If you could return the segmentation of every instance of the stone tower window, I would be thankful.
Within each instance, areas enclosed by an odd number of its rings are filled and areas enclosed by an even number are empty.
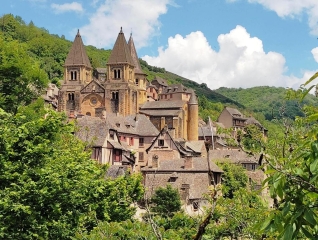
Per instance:
[[[139,79],[136,79],[135,82],[135,83],[138,87],[139,83]]]
[[[121,77],[121,73],[120,69],[118,69],[116,70],[115,68],[114,73],[114,78],[116,79],[120,79]]]
[[[68,100],[74,100],[74,93],[68,93]]]
[[[77,80],[77,71],[71,71],[71,80]]]

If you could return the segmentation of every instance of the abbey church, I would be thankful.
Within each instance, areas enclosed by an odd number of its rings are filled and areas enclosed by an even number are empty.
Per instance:
[[[98,68],[97,74],[93,74],[93,70],[84,46],[79,30],[65,61],[64,78],[60,87],[58,110],[64,112],[70,117],[74,118],[79,115],[85,115],[95,117],[101,117],[105,114],[109,116],[112,114],[120,115],[124,117],[140,113],[146,115],[159,131],[166,126],[171,129],[175,138],[183,138],[187,140],[198,140],[197,125],[198,127],[198,104],[194,91],[183,86],[178,88],[174,86],[173,89],[166,84],[156,86],[149,83],[146,75],[142,70],[131,34],[128,44],[121,28],[105,68]],[[149,98],[149,91],[151,91],[151,97],[155,91],[158,98]],[[154,84],[159,82],[155,79]]]

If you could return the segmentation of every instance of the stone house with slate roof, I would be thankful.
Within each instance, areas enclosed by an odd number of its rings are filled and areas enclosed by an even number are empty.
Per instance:
[[[157,101],[158,99],[158,88],[154,85],[152,83],[148,83],[147,86],[147,101]]]
[[[157,93],[160,94],[164,89],[168,87],[168,84],[166,80],[158,76],[154,76],[156,77],[151,81],[151,84],[155,86],[157,90]]]
[[[84,116],[78,116],[76,120],[76,129],[75,136],[76,136],[83,141],[92,149],[92,153],[91,158],[97,161],[102,164],[119,165],[125,165],[130,166],[133,170],[135,162],[134,158],[131,154],[129,150],[124,147],[121,143],[116,130],[112,128],[106,119],[102,119],[98,117]]]
[[[240,129],[244,130],[245,127],[252,124],[257,126],[262,132],[264,137],[267,137],[267,132],[268,130],[264,127],[253,117],[246,117],[238,110],[234,108],[226,107],[225,107],[218,118],[218,122],[222,123],[225,127],[226,128],[234,128],[234,131]]]
[[[158,99],[162,101],[171,100],[178,100],[189,101],[193,90],[188,88],[181,84],[173,84],[164,88],[161,92],[158,97]]]
[[[258,160],[259,160],[259,156],[250,155],[245,152],[238,149],[223,149],[219,150],[209,150],[210,158],[213,162],[227,162],[240,165],[244,168],[246,169],[246,174],[247,174],[249,178],[249,182],[257,189],[261,189],[263,180],[265,179],[265,175],[263,171],[257,168],[261,167],[260,166]],[[262,193],[263,195],[264,193],[265,189]]]
[[[135,161],[135,170],[139,171],[141,167],[143,167],[147,165],[148,154],[146,150],[152,143],[154,138],[159,134],[159,132],[150,121],[146,116],[141,114],[131,115],[124,117],[119,115],[111,114],[107,114],[106,118],[109,124],[117,131],[121,144],[127,149],[134,153]]]
[[[209,194],[209,190],[213,185],[213,181],[217,184],[221,184],[221,174],[224,172],[211,161],[208,165],[207,158],[186,157],[182,159],[168,159],[162,162],[159,158],[154,161],[151,166],[148,166],[141,169],[144,178],[145,194],[146,199],[150,199],[158,187],[163,187],[169,184],[174,188],[178,190],[180,194],[183,203],[183,207],[188,214],[198,214],[203,213],[203,207],[208,204],[205,195]]]

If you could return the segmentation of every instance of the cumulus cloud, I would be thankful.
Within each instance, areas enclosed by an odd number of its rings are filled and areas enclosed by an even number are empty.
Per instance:
[[[309,27],[311,28],[311,33],[315,35],[318,35],[318,1],[316,0],[248,0],[248,2],[253,3],[258,3],[271,10],[276,12],[278,16],[283,17],[297,17],[302,16],[300,15],[304,13],[307,14]],[[227,0],[230,2],[234,2],[236,0]]]
[[[312,48],[311,53],[312,53],[314,58],[317,63],[318,61],[318,47],[317,47],[313,49]]]
[[[149,39],[159,32],[161,25],[159,19],[158,21],[159,16],[166,13],[168,4],[173,4],[173,0],[151,0],[153,1],[145,0],[103,0],[97,1],[100,4],[97,10],[89,19],[89,23],[81,28],[81,34],[85,40],[85,44],[93,45],[97,47],[111,47],[120,30],[122,26],[126,37],[132,30],[133,34],[134,40],[137,45],[136,47],[141,47],[147,45]]]
[[[62,13],[70,11],[81,12],[83,12],[83,8],[81,4],[77,2],[71,2],[73,3],[57,4],[53,3],[51,4],[51,8],[54,9],[55,13]]]
[[[163,67],[170,71],[200,83],[206,83],[210,88],[215,89],[223,86],[228,87],[241,87],[245,88],[249,87],[266,85],[270,86],[297,87],[303,82],[297,77],[284,75],[287,70],[284,56],[279,53],[273,52],[265,52],[261,40],[255,37],[251,37],[244,27],[238,26],[226,34],[221,34],[218,38],[219,48],[218,52],[212,49],[203,33],[199,31],[191,33],[184,37],[178,34],[168,39],[168,45],[166,48],[160,47],[158,50],[158,56],[147,56],[141,57],[151,65]],[[309,72],[305,71],[304,76]]]

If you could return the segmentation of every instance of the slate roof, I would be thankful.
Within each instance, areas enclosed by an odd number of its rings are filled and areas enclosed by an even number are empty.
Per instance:
[[[160,133],[157,129],[146,116],[142,114],[130,115],[125,117],[121,115],[111,114],[107,114],[106,118],[110,125],[111,125],[113,129],[117,130],[117,132],[131,134],[142,136],[156,136]]]
[[[164,90],[163,88],[162,94],[173,93],[192,93],[193,90],[188,88],[183,85],[184,84],[178,83],[180,84],[176,84],[168,85]]]
[[[194,90],[191,91],[191,96],[189,100],[189,103],[187,104],[194,105],[198,105],[198,101],[196,96]]]
[[[110,127],[105,120],[97,117],[87,116],[82,116],[81,118],[77,118],[76,121],[78,129],[75,133],[75,137],[76,136],[80,139],[85,142],[91,143],[94,146],[103,146],[104,143],[109,131]]]
[[[65,66],[82,65],[91,68],[91,64],[88,57],[79,31],[78,31],[71,48],[69,52],[65,61]]]
[[[107,68],[96,68],[96,71],[99,73],[106,73],[107,72]]]
[[[132,34],[131,34],[128,42],[128,46],[130,51],[131,56],[135,66],[135,73],[140,74],[144,74],[140,65],[140,64],[137,53],[135,47],[134,42],[132,36]]]
[[[167,81],[164,79],[158,76],[154,76],[156,77],[151,81],[155,81],[156,80],[159,84],[160,85],[164,86],[168,86]]]
[[[156,110],[150,110],[144,109],[146,110],[141,109],[139,112],[146,115],[151,116],[178,116],[182,110],[181,109],[179,110],[158,110],[160,111]]]
[[[159,109],[178,109],[183,108],[183,107],[186,103],[186,101],[180,100],[170,100],[166,101],[161,101],[147,102],[143,105],[142,105],[140,109],[142,110]]]
[[[124,165],[111,165],[107,170],[105,178],[106,177],[111,178],[115,178],[126,175],[126,174],[128,171],[128,166]]]
[[[130,53],[130,51],[123,32],[121,28],[116,41],[114,45],[113,49],[109,58],[107,64],[116,64],[120,63],[129,64],[134,66],[134,63]]]
[[[239,164],[248,163],[253,163],[258,164],[258,156],[256,156],[250,155],[240,150],[234,149],[222,149],[220,150],[210,150],[209,153],[210,155],[210,159],[214,161],[225,161],[227,160],[233,163],[241,163]]]
[[[159,164],[158,168],[154,168],[147,166],[142,168],[141,171],[144,172],[150,172],[154,171],[159,172],[208,172],[209,170],[208,163],[206,158],[197,157],[193,157],[193,168],[189,169],[185,169],[184,166],[184,159],[164,160],[159,162]],[[223,169],[222,171],[214,162],[210,161],[210,168],[212,172],[214,172],[223,173]]]

